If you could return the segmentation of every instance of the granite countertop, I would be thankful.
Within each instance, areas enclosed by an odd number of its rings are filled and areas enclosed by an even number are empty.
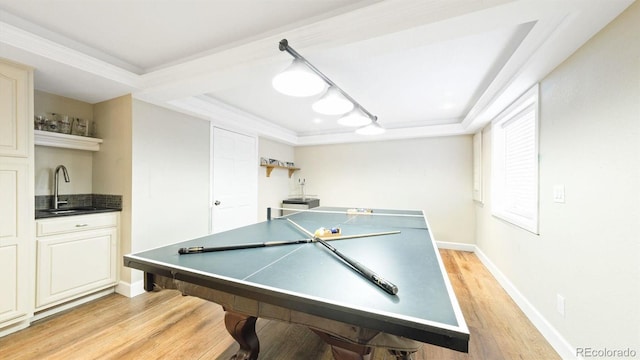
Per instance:
[[[84,215],[98,213],[112,212],[121,211],[121,209],[113,208],[86,206],[82,207],[61,207],[58,209],[41,209],[35,211],[35,219],[39,219],[59,217],[67,216]]]

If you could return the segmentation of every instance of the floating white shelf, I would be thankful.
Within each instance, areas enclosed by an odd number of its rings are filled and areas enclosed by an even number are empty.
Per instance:
[[[34,130],[35,138],[34,136],[35,145],[55,147],[93,151],[99,151],[100,145],[103,141],[102,139],[82,136],[64,134],[39,130]]]

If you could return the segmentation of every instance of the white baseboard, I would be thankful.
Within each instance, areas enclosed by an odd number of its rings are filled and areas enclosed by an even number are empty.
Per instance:
[[[28,315],[29,318],[23,320],[16,323],[12,323],[12,324],[5,327],[0,328],[0,338],[4,337],[5,336],[29,327],[31,322],[31,315]]]
[[[116,285],[115,292],[127,297],[132,298],[145,292],[144,287],[144,281],[141,280],[133,283],[128,283],[121,281]]]
[[[576,351],[548,321],[540,313],[497,267],[491,261],[478,247],[474,245],[476,254],[479,259],[518,306],[543,336],[557,352],[562,359],[578,359]]]
[[[476,248],[475,244],[460,243],[448,242],[444,242],[436,241],[437,246],[439,249],[443,249],[454,250],[460,251],[475,252]]]
[[[96,292],[56,306],[44,309],[36,312],[31,320],[33,322],[67,310],[72,309],[78,306],[100,298],[114,293],[114,289],[113,286]]]
[[[444,249],[474,252],[483,264],[512,299],[537,329],[556,351],[562,359],[573,359],[584,360],[577,356],[576,349],[571,346],[562,336],[540,313],[515,286],[481,250],[479,247],[473,244],[446,242],[436,242],[439,249]]]

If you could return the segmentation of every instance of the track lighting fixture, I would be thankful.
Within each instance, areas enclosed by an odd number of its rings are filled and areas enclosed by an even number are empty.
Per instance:
[[[280,92],[287,95],[301,97],[315,96],[326,89],[324,95],[312,104],[313,111],[327,115],[335,115],[346,114],[337,121],[340,125],[352,127],[359,127],[356,132],[360,134],[371,135],[383,133],[384,130],[377,121],[377,117],[373,115],[303,57],[290,47],[287,40],[283,39],[279,43],[279,50],[288,52],[294,59],[291,65],[273,78],[272,83],[273,87]]]

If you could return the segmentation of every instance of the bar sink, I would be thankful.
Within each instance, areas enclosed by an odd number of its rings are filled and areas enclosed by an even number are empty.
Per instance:
[[[88,214],[106,212],[116,211],[120,211],[120,209],[107,208],[90,206],[80,206],[78,207],[73,207],[53,209],[42,209],[36,210],[36,219],[40,218],[44,218],[60,216],[73,215]]]
[[[100,210],[100,208],[88,206],[84,207],[75,207],[67,208],[51,209],[39,210],[47,213],[56,214],[68,214],[78,212],[88,212],[98,210]]]

